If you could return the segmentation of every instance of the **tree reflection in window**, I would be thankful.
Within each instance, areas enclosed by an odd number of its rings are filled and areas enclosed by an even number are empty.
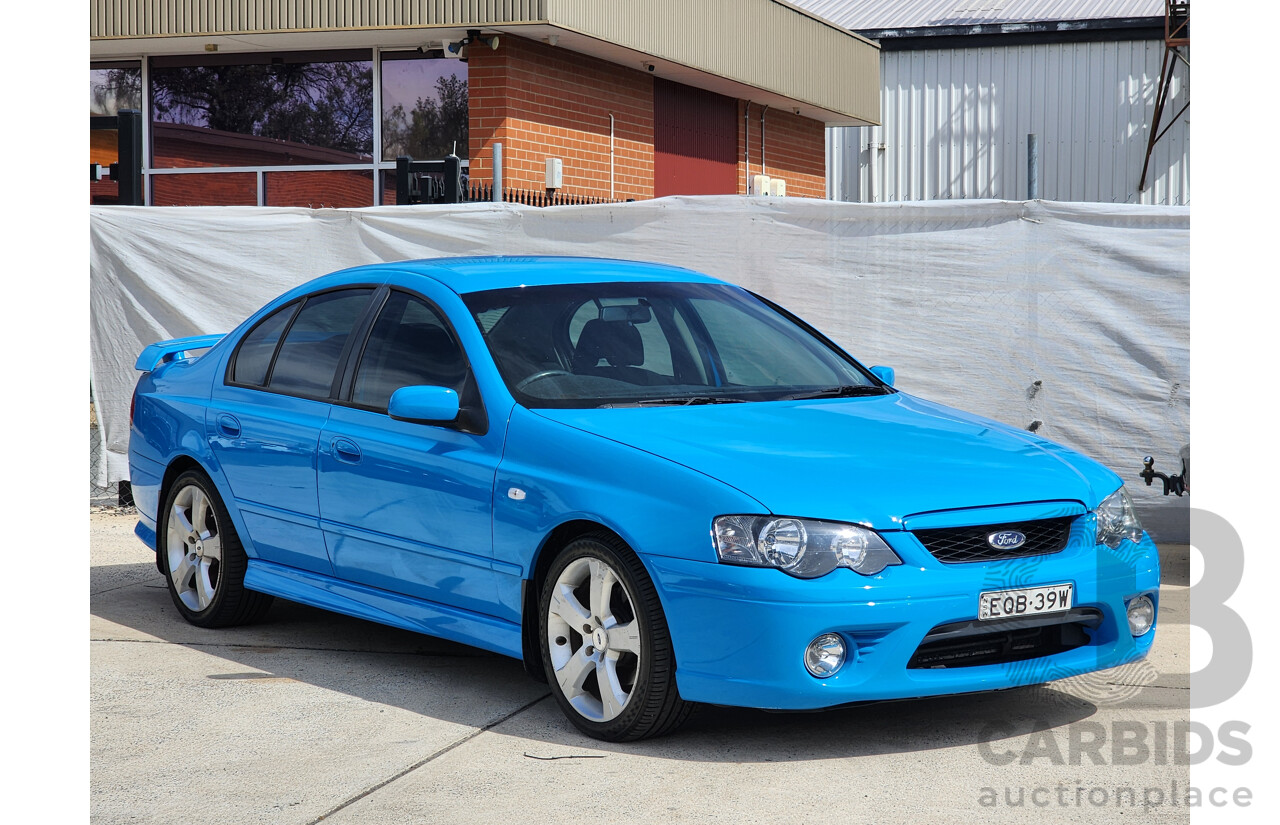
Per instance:
[[[454,152],[461,158],[468,159],[468,83],[467,64],[455,59],[421,57],[384,53],[382,62],[383,158],[389,160],[404,154],[420,159],[438,159]]]
[[[90,116],[103,115],[112,116],[124,109],[141,110],[141,70],[135,61],[131,64],[108,66],[96,66],[90,69]]]
[[[371,62],[367,60],[314,62],[266,62],[270,57],[246,64],[153,67],[151,74],[151,104],[153,121],[199,127],[220,132],[255,136],[346,153],[351,158],[328,158],[328,162],[357,162],[372,156],[373,95]],[[298,157],[288,162],[323,162],[327,159]]]

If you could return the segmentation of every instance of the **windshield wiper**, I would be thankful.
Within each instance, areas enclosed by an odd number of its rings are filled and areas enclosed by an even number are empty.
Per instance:
[[[736,403],[743,403],[746,399],[724,396],[678,396],[674,397],[641,400],[637,404],[644,405],[678,405],[685,406],[709,404]]]
[[[629,402],[605,404],[600,406],[607,407],[647,406],[668,405],[685,406],[711,404],[736,403],[744,403],[747,399],[725,396],[707,396],[681,396],[658,398],[648,398]]]
[[[802,400],[824,398],[857,397],[888,394],[892,391],[880,386],[864,385],[843,385],[812,390],[782,396],[775,400]]]

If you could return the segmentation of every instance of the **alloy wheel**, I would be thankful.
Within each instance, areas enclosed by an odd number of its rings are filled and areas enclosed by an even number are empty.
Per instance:
[[[222,540],[213,506],[207,493],[199,486],[193,483],[181,488],[173,498],[167,522],[166,552],[169,574],[178,598],[192,612],[204,611],[211,605],[217,593],[222,567]]]
[[[545,629],[554,677],[569,704],[585,719],[598,723],[611,721],[619,716],[632,698],[640,668],[641,634],[631,595],[612,567],[601,559],[588,556],[575,559],[560,573],[551,596]]]

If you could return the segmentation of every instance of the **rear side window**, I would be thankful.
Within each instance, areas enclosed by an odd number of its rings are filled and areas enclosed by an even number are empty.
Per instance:
[[[398,291],[391,294],[373,326],[356,374],[351,402],[385,411],[394,391],[404,386],[427,385],[448,387],[463,395],[468,368],[463,352],[437,311],[420,299]]]
[[[272,358],[280,338],[298,306],[296,301],[280,309],[258,324],[243,340],[237,352],[231,379],[233,383],[246,385],[261,386],[265,383]]]
[[[372,289],[362,288],[336,291],[313,296],[307,300],[290,327],[272,367],[267,386],[270,390],[322,399],[328,396],[347,339],[367,306]]]

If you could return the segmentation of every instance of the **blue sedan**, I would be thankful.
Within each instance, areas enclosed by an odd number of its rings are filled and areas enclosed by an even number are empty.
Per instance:
[[[545,681],[572,724],[596,738],[623,742],[670,732],[700,703],[794,710],[1036,684],[1145,657],[1153,641],[1158,599],[1159,561],[1118,475],[1042,437],[896,391],[892,369],[863,366],[810,326],[764,297],[689,270],[644,263],[578,258],[442,258],[360,267],[318,278],[272,301],[229,334],[161,342],[143,350],[131,416],[130,465],[141,539],[153,548],[177,610],[196,626],[226,627],[260,619],[275,596],[521,658],[530,676]]]

